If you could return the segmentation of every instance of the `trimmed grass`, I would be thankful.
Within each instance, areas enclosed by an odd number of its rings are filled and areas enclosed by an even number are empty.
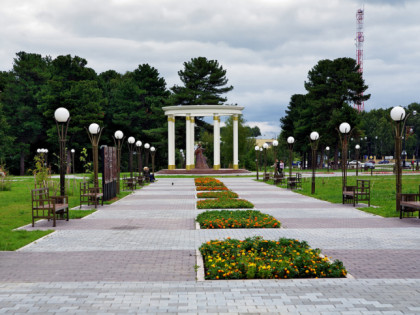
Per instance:
[[[301,241],[282,238],[277,241],[273,241],[263,240],[262,237],[254,237],[243,240],[227,239],[223,241],[213,240],[203,244],[199,249],[204,258],[205,278],[209,280],[230,279],[280,279],[303,278],[325,278],[329,277],[334,278],[345,277],[347,272],[341,261],[336,260],[332,263],[326,258],[321,257],[319,249],[311,249],[305,241]]]
[[[267,214],[262,213],[257,210],[238,210],[234,211],[222,210],[220,211],[216,210],[204,212],[198,215],[196,220],[200,225],[201,228],[206,229],[215,229],[238,228],[280,228],[281,223],[273,217]]]
[[[238,198],[238,194],[234,192],[230,191],[219,191],[221,192],[207,191],[209,192],[205,192],[197,193],[197,197],[200,198]]]
[[[215,199],[201,200],[197,201],[197,208],[200,209],[230,209],[249,208],[253,208],[254,206],[252,203],[246,200],[242,199],[224,198],[220,198],[222,199]]]
[[[33,177],[12,177],[13,181],[10,191],[0,191],[0,251],[13,251],[34,241],[52,232],[52,230],[44,231],[13,231],[14,229],[32,223],[31,200],[31,191],[34,187],[34,182]],[[80,182],[83,180],[71,179],[66,181],[69,185],[70,189],[66,189],[66,194],[69,195],[69,208],[79,206]],[[90,214],[95,211],[77,210],[70,210],[70,219],[80,218]],[[119,196],[120,199],[131,192],[123,192]],[[52,180],[58,188],[59,178]]]
[[[395,217],[399,216],[399,212],[396,211],[396,193],[395,176],[389,175],[385,176],[357,176],[349,176],[347,179],[347,185],[356,185],[356,179],[366,179],[371,181],[371,207],[364,207],[359,209],[367,212],[385,217]],[[342,203],[342,196],[341,192],[342,186],[342,177],[326,177],[322,178],[318,177],[316,180],[316,185],[315,194],[311,195],[311,178],[303,178],[302,190],[294,190],[298,193],[335,203]],[[402,193],[419,193],[420,175],[404,175],[402,182]],[[273,184],[272,180],[268,181]]]

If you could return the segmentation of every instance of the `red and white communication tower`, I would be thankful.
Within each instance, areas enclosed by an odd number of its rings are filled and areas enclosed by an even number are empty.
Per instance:
[[[359,70],[358,70],[363,76],[363,48],[364,36],[363,32],[364,16],[364,9],[358,9],[356,15],[356,53],[357,64],[359,65]],[[359,102],[354,104],[354,108],[358,110],[358,112],[364,111],[364,101]],[[363,96],[363,92],[362,91],[361,96]]]

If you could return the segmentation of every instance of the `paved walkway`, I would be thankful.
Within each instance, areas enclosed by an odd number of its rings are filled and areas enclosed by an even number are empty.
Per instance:
[[[254,203],[257,209],[275,216],[283,223],[284,229],[195,230],[194,217],[202,211],[195,209],[195,192],[193,179],[178,179],[163,178],[112,205],[101,207],[99,211],[81,220],[58,221],[56,232],[15,252],[0,252],[0,313],[14,314],[27,313],[81,313],[115,314],[134,313],[156,314],[161,313],[200,313],[347,314],[420,314],[420,220],[377,217],[355,209],[350,205],[337,205],[317,200],[246,178],[222,178],[223,182],[242,197]],[[196,249],[205,241],[218,238],[243,238],[258,234],[267,239],[290,237],[308,241],[311,246],[320,248],[328,256],[341,260],[355,279],[307,279],[291,280],[213,281],[197,282],[194,269]],[[36,229],[52,228],[45,222],[37,222]]]

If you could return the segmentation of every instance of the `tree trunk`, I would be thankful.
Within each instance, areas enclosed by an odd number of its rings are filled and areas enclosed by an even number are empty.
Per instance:
[[[339,145],[337,144],[335,149],[334,158],[334,169],[337,170],[338,168],[338,159]]]
[[[21,176],[25,175],[25,155],[23,149],[20,153],[20,174]]]

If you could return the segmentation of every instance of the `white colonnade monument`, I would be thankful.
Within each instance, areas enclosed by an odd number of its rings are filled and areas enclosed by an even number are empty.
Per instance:
[[[195,136],[194,131],[195,121],[194,117],[211,116],[213,117],[214,134],[214,147],[213,170],[220,170],[220,116],[233,116],[233,169],[238,169],[238,118],[242,113],[243,107],[228,105],[181,105],[177,106],[171,106],[163,107],[166,116],[168,116],[168,170],[173,170],[176,168],[175,155],[175,117],[185,117],[186,121],[186,148],[185,152],[186,162],[186,170],[194,169],[195,165],[194,158],[194,142]]]

